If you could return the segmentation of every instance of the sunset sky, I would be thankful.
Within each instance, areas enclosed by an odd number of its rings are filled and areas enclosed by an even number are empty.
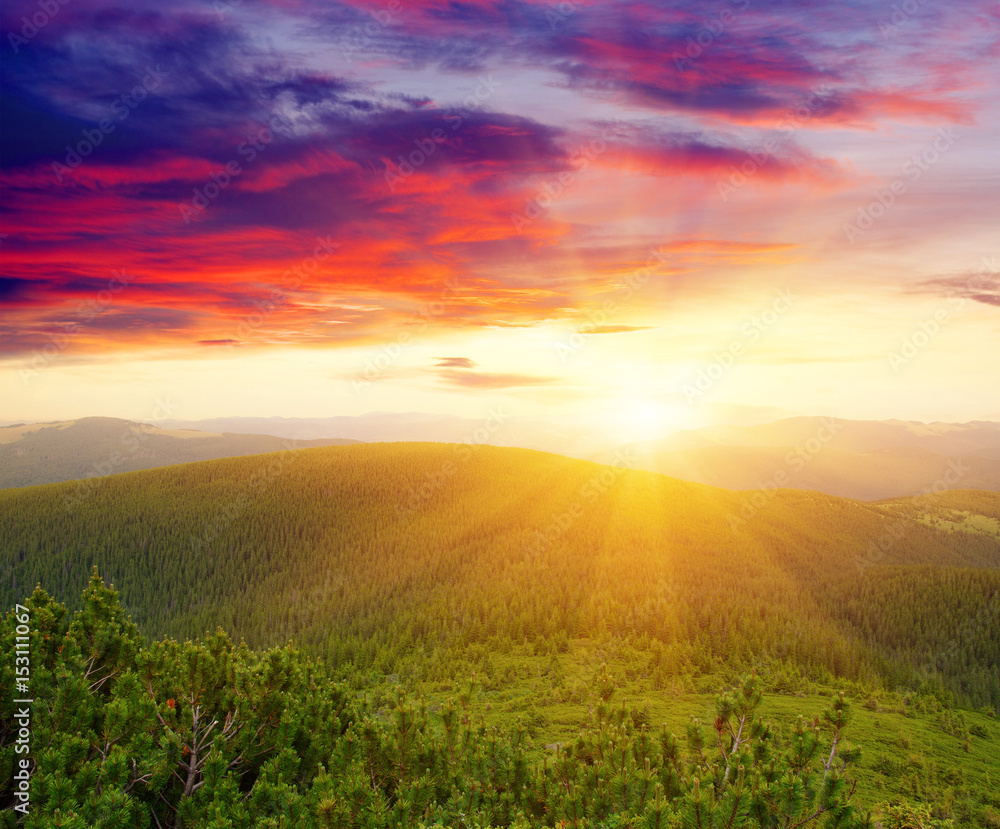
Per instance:
[[[239,415],[326,416],[382,410],[477,415],[498,404],[515,415],[602,418],[624,430],[651,423],[676,428],[804,414],[927,420],[1000,419],[1000,9],[996,2],[775,2],[771,0],[572,2],[405,0],[201,0],[197,2],[6,0],[2,10],[2,353],[0,357],[0,420],[52,420],[98,414],[149,420],[161,399],[182,419]]]

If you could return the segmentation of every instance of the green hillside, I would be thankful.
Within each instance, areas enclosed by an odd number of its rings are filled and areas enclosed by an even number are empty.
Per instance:
[[[38,583],[59,597],[78,596],[94,565],[118,586],[132,618],[151,636],[195,637],[220,626],[257,648],[292,640],[340,665],[392,675],[422,660],[447,677],[451,661],[475,643],[501,648],[540,640],[558,650],[577,637],[628,637],[650,653],[656,679],[791,662],[814,678],[833,677],[924,689],[975,707],[1000,705],[999,538],[987,519],[1000,514],[1000,494],[953,492],[912,502],[920,512],[902,516],[906,503],[865,504],[810,492],[732,493],[661,476],[526,450],[441,444],[378,444],[304,450],[191,464],[108,477],[81,502],[76,502],[74,482],[0,492],[3,521],[1,600],[10,605]],[[935,512],[982,516],[958,523],[929,520]]]
[[[231,458],[109,476],[79,500],[75,482],[0,491],[0,599],[12,608],[36,585],[84,612],[76,621],[37,590],[31,600],[35,693],[48,700],[34,724],[42,742],[34,826],[539,826],[688,826],[701,808],[705,826],[867,826],[866,809],[889,827],[996,827],[999,821],[996,705],[1000,699],[1000,494],[968,490],[867,504],[806,491],[734,492],[528,450],[445,444],[365,444]],[[740,700],[740,676],[758,677],[738,778],[725,782],[739,711],[714,699],[719,688]],[[0,775],[13,771],[13,730],[0,731]],[[837,727],[838,689],[853,703],[849,724]],[[90,574],[94,566],[119,590],[124,609]],[[13,689],[5,673],[3,716],[13,716]],[[13,649],[6,641],[0,668],[13,673]],[[728,825],[722,814],[736,803],[741,820]],[[263,651],[292,639],[299,649]]]

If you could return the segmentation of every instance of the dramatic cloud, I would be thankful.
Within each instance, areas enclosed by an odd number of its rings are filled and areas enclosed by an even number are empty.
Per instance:
[[[107,358],[233,360],[309,349],[332,359],[323,376],[476,392],[537,387],[534,395],[581,394],[573,382],[590,380],[591,355],[606,355],[611,379],[655,339],[657,360],[723,350],[777,287],[791,285],[820,303],[848,280],[859,295],[932,294],[1000,306],[997,276],[969,265],[991,250],[997,118],[993,83],[1000,58],[1000,16],[995,3],[923,4],[901,16],[875,0],[679,2],[553,3],[543,0],[252,2],[78,0],[53,6],[44,26],[25,25],[41,8],[35,0],[10,0],[0,11],[0,125],[2,357],[18,367],[46,350],[92,364]],[[955,139],[933,162],[909,169],[943,128]],[[779,352],[817,363],[831,358],[827,348],[783,344]],[[484,354],[502,340],[513,356],[499,365]],[[642,331],[643,337],[579,337]],[[838,318],[850,327],[858,317],[851,308]],[[355,367],[331,361],[347,353]]]

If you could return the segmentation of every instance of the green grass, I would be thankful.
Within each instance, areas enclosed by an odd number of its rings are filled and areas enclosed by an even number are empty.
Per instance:
[[[949,510],[944,512],[939,518],[931,518],[932,522],[936,521],[936,525],[948,531],[956,531],[982,534],[1000,538],[1000,523],[997,519],[971,513],[967,511]]]
[[[968,509],[957,508],[939,496],[932,500],[929,495],[923,499],[884,501],[872,507],[886,515],[905,516],[923,525],[947,532],[958,532],[973,535],[981,535],[1000,541],[1000,517],[982,514]]]

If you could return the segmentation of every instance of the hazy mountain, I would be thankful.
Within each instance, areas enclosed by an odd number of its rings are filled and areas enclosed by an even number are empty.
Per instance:
[[[986,421],[960,424],[895,421],[854,421],[825,418],[799,417],[751,427],[721,426],[676,433],[660,440],[630,444],[626,451],[632,465],[687,480],[738,490],[780,487],[815,490],[834,495],[870,500],[916,494],[930,487],[1000,490],[1000,424]]]
[[[165,429],[117,418],[89,417],[81,420],[0,427],[0,487],[17,487],[92,477],[195,461],[278,451],[286,447],[288,441],[272,435],[219,433],[179,429]],[[321,446],[355,443],[345,439],[322,439],[305,442],[301,445]]]
[[[1000,423],[989,421],[977,421],[961,424],[938,422],[928,424],[914,421],[891,420],[881,421],[862,421],[824,417],[794,417],[754,426],[713,426],[702,429],[677,432],[663,438],[660,444],[663,449],[684,449],[708,446],[796,446],[815,439],[821,441],[824,447],[854,453],[867,453],[895,447],[920,448],[949,456],[979,454],[986,450],[1000,450]]]
[[[936,484],[953,488],[1000,490],[1000,423],[984,421],[961,424],[899,421],[855,421],[816,417],[795,417],[752,426],[713,426],[628,445],[623,456],[631,466],[705,484],[739,490],[778,487],[813,489],[833,495],[871,500],[914,494]],[[110,418],[90,418],[59,423],[0,427],[0,486],[22,486],[221,457],[279,451],[290,439],[320,446],[354,442],[426,441],[492,445],[536,449],[603,462],[616,462],[617,448],[602,430],[532,418],[518,418],[499,408],[476,418],[412,412],[374,412],[363,415],[322,418],[221,418],[197,421],[166,421],[159,428]]]
[[[602,429],[571,426],[539,418],[514,417],[500,406],[484,413],[483,417],[475,418],[416,412],[372,412],[356,416],[335,416],[326,418],[236,417],[189,421],[176,420],[166,421],[163,425],[170,428],[188,428],[239,433],[249,432],[301,439],[332,438],[352,439],[364,442],[427,441],[494,445],[536,449],[584,458],[613,447]]]

